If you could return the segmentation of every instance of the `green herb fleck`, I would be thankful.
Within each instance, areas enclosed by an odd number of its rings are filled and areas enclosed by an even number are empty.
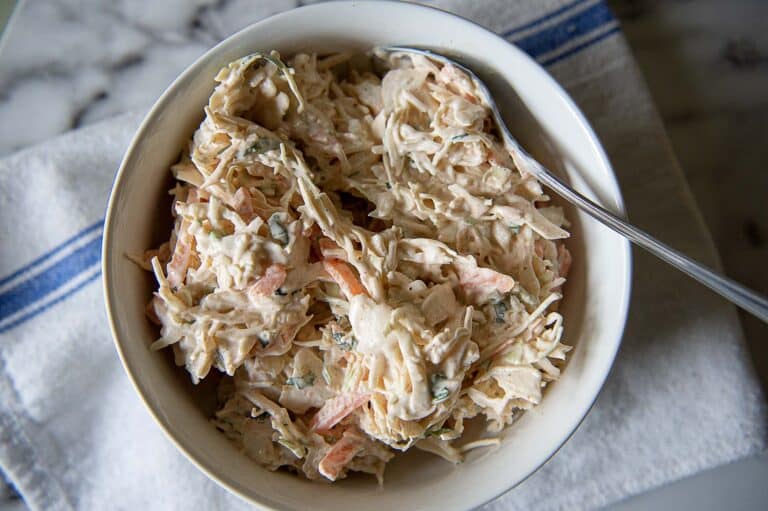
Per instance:
[[[449,397],[450,393],[449,389],[445,388],[442,388],[433,394],[433,402],[435,403],[439,403],[446,400]]]
[[[357,347],[358,341],[355,337],[351,335],[346,337],[340,332],[334,332],[332,335],[338,347],[343,351],[352,351]]]
[[[309,372],[303,376],[297,377],[291,377],[286,380],[286,385],[293,386],[300,390],[302,390],[314,384],[315,376],[313,373]]]
[[[439,403],[449,398],[450,391],[443,383],[446,379],[445,375],[438,373],[433,373],[430,377],[431,391],[433,398],[433,403]]]
[[[435,436],[441,436],[442,434],[449,433],[453,431],[452,429],[448,428],[441,427],[441,428],[434,429],[430,429],[426,431],[424,436],[426,437]]]
[[[494,310],[495,318],[495,323],[505,323],[505,316],[508,309],[508,305],[507,305],[506,301],[502,300],[491,302]]]
[[[260,56],[265,60],[272,63],[279,68],[282,72],[286,73],[290,73],[290,72],[286,64],[278,57],[276,52],[272,52],[272,54],[268,55],[261,54]]]
[[[513,233],[514,234],[516,235],[520,233],[521,227],[520,225],[510,225],[509,228]]]
[[[209,233],[210,237],[218,240],[225,236],[225,232],[216,229],[212,229]]]
[[[268,224],[272,238],[284,245],[287,245],[289,242],[289,237],[288,233],[286,229],[282,224],[280,220],[280,213],[273,213],[268,220]]]
[[[451,137],[450,141],[457,141],[465,138],[469,135],[467,133],[463,133],[463,134],[456,135],[452,137]]]
[[[392,186],[390,182],[385,182],[385,185],[388,190],[391,190],[392,188]]]
[[[271,151],[280,149],[280,142],[274,139],[265,137],[263,138],[257,139],[255,143],[246,149],[245,154],[262,154]]]

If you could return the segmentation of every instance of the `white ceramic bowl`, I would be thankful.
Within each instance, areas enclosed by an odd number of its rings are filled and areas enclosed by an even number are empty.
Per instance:
[[[563,306],[566,342],[575,345],[561,379],[547,389],[543,403],[511,426],[498,450],[476,451],[458,467],[419,451],[397,456],[387,468],[384,487],[378,487],[373,478],[355,477],[333,485],[312,483],[286,473],[266,471],[243,455],[208,422],[211,411],[210,385],[193,389],[182,370],[174,368],[167,353],[151,352],[148,347],[157,334],[143,314],[153,288],[152,279],[123,255],[140,252],[167,239],[171,223],[166,192],[170,184],[169,168],[200,121],[218,69],[230,61],[254,51],[276,49],[286,56],[298,51],[365,50],[377,45],[392,44],[422,46],[460,54],[488,77],[496,99],[511,111],[510,126],[521,142],[552,167],[560,169],[576,187],[618,212],[623,208],[620,193],[608,161],[596,137],[577,108],[552,78],[524,53],[492,33],[464,19],[434,9],[411,4],[352,2],[319,3],[284,13],[256,23],[222,42],[189,67],[157,101],[135,136],[118,173],[111,196],[104,232],[103,273],[107,309],[115,341],[127,372],[151,413],[179,449],[204,472],[234,493],[264,508],[329,510],[352,509],[358,511],[404,509],[434,510],[471,509],[505,492],[534,472],[567,440],[590,409],[610,369],[621,340],[629,299],[631,264],[628,243],[595,222],[570,209],[573,236],[568,243],[575,259]]]

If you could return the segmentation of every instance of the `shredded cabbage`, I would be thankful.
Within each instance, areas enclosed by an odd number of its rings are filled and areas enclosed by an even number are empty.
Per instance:
[[[543,386],[556,379],[569,347],[562,343],[563,319],[556,309],[572,258],[561,240],[568,236],[566,219],[532,176],[518,170],[495,134],[489,110],[471,79],[456,68],[406,53],[389,56],[384,77],[362,71],[334,72],[348,57],[298,54],[285,63],[275,54],[253,54],[233,62],[219,72],[201,124],[180,161],[172,167],[175,224],[169,242],[137,261],[155,274],[158,286],[147,313],[161,328],[153,349],[171,348],[196,384],[214,369],[224,374],[214,424],[248,455],[269,469],[288,467],[310,478],[340,479],[352,470],[374,474],[381,482],[385,465],[396,452],[415,446],[458,463],[468,449],[498,444],[495,434],[541,400]],[[463,444],[464,422],[479,415],[485,419],[487,438]]]

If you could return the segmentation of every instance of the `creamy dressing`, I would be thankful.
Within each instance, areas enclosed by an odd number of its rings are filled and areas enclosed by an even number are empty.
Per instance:
[[[458,463],[468,450],[497,444],[494,434],[513,422],[519,412],[540,403],[544,386],[557,378],[569,347],[561,343],[563,318],[556,310],[571,260],[562,240],[568,237],[566,218],[532,176],[520,171],[494,134],[489,109],[470,79],[455,68],[406,54],[387,55],[384,77],[360,71],[334,75],[334,67],[345,63],[349,56],[296,55],[285,64],[275,53],[253,54],[232,62],[220,71],[203,120],[179,162],[173,166],[174,227],[168,243],[136,260],[155,274],[159,286],[146,312],[161,328],[152,349],[170,348],[196,384],[215,370],[224,374],[219,387],[220,406],[212,422],[244,452],[269,469],[289,467],[311,479],[338,480],[354,470],[374,474],[381,482],[385,465],[395,453],[415,446]],[[465,420],[483,415],[489,438],[468,442],[463,436]]]

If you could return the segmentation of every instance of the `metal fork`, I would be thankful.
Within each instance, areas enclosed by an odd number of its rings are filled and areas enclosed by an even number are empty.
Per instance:
[[[572,204],[632,242],[680,270],[743,309],[768,323],[768,299],[763,296],[699,263],[682,253],[661,242],[577,192],[556,175],[551,172],[525,151],[509,130],[502,118],[498,107],[484,82],[470,69],[456,61],[430,50],[399,46],[380,47],[386,53],[409,53],[418,54],[443,64],[451,64],[469,75],[485,98],[497,125],[516,165],[520,168],[533,175],[542,183]]]

